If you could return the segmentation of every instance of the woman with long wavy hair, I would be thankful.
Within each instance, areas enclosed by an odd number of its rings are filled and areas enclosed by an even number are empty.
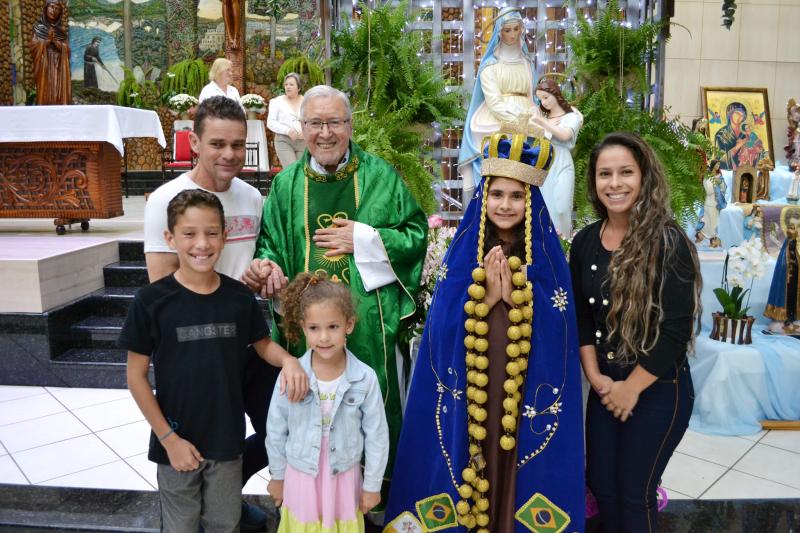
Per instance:
[[[657,509],[656,490],[668,461],[688,426],[694,395],[687,354],[692,349],[696,320],[700,313],[701,279],[696,249],[672,217],[669,191],[663,168],[652,150],[638,135],[619,132],[607,135],[592,152],[587,173],[589,198],[600,220],[582,229],[573,240],[570,263],[578,324],[581,361],[591,388],[586,413],[587,483],[598,502],[604,533],[655,533]]]

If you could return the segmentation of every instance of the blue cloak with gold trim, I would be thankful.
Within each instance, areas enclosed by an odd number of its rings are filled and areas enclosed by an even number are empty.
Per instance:
[[[514,533],[539,533],[582,532],[584,528],[585,501],[582,402],[577,332],[569,270],[558,238],[538,188],[531,187],[533,265],[527,265],[527,275],[533,286],[533,332],[524,394],[519,406],[519,427],[517,453],[515,507],[517,511]],[[445,531],[462,532],[468,531],[456,521],[455,503],[461,499],[456,488],[462,484],[462,470],[468,465],[468,449],[465,347],[464,305],[468,298],[467,287],[472,283],[471,272],[477,265],[476,255],[484,180],[477,191],[445,257],[443,277],[436,286],[410,388],[387,507],[385,532]]]

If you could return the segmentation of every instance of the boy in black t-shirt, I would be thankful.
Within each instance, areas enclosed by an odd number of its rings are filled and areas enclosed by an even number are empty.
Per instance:
[[[252,344],[260,356],[272,365],[283,367],[282,388],[293,402],[302,398],[308,390],[307,376],[294,358],[270,339],[264,318],[252,292],[241,283],[213,271],[225,241],[223,208],[217,196],[195,188],[181,192],[169,203],[166,241],[178,254],[179,266],[177,272],[137,291],[118,344],[128,350],[127,373],[129,390],[152,429],[148,458],[158,464],[158,483],[161,502],[163,531],[196,533],[200,524],[208,533],[238,531],[240,518],[241,456],[244,448],[245,428],[242,390],[247,347]],[[151,356],[154,369],[156,396],[148,379]]]

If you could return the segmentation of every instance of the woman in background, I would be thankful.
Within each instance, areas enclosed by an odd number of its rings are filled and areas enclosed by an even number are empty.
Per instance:
[[[240,99],[239,93],[235,86],[231,85],[232,75],[232,65],[231,61],[225,58],[217,58],[213,63],[209,73],[209,78],[210,82],[203,88],[198,99],[200,103],[206,99],[215,96],[224,96],[234,100],[238,103]]]
[[[303,100],[301,81],[298,74],[293,72],[286,75],[283,82],[285,94],[270,99],[267,126],[275,135],[274,147],[282,167],[285,168],[295,161],[301,158],[306,146],[303,137],[300,121],[300,110]]]

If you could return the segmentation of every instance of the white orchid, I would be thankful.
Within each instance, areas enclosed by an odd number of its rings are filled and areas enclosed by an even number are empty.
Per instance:
[[[727,267],[727,272],[723,280],[722,287],[714,290],[715,295],[722,306],[724,315],[730,318],[743,318],[748,313],[749,295],[754,279],[760,278],[764,275],[769,257],[763,247],[759,238],[755,237],[730,250],[726,259]],[[749,279],[750,288],[745,289]],[[747,302],[743,303],[745,296],[748,296]]]

